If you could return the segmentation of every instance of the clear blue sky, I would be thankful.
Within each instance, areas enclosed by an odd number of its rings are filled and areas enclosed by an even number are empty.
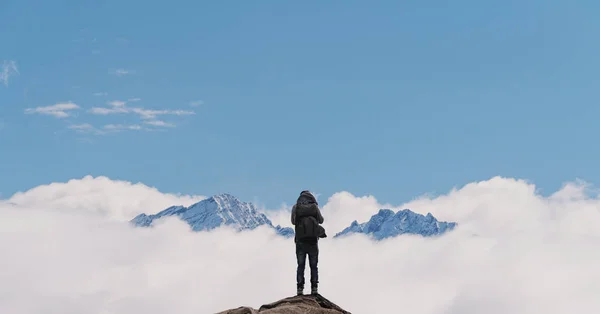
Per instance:
[[[358,195],[373,194],[383,202],[400,203],[426,192],[444,193],[453,187],[499,175],[530,179],[549,193],[565,181],[580,178],[596,183],[600,181],[599,117],[600,5],[595,1],[264,1],[122,1],[118,0],[54,1],[7,0],[0,3],[0,61],[8,72],[0,83],[0,191],[3,197],[41,184],[92,175],[145,183],[165,191],[208,195],[226,191],[247,200],[257,198],[271,207],[294,200],[301,188],[314,190],[326,196],[345,189]],[[42,108],[71,102],[79,107],[60,111]],[[140,130],[122,129],[138,125]]]

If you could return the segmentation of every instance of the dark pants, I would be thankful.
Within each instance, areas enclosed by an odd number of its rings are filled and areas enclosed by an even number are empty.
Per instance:
[[[311,272],[311,286],[317,286],[318,282],[318,270],[317,266],[318,262],[318,256],[319,252],[318,243],[308,243],[298,242],[296,243],[297,271],[297,287],[303,288],[305,283],[304,275],[306,263],[306,256],[308,255],[309,264]]]

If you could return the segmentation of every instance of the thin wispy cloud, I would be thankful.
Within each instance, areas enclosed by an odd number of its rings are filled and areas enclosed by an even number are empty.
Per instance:
[[[114,124],[109,124],[104,126],[104,129],[109,130],[115,131],[128,130],[142,130],[142,128],[141,126],[136,124],[134,125]]]
[[[196,113],[192,111],[180,110],[157,110],[138,108],[131,108],[132,111],[137,114],[143,119],[153,119],[160,115],[175,115],[179,116],[186,115],[193,115]]]
[[[95,134],[100,135],[98,134],[103,134],[107,133],[103,131],[96,128],[90,124],[88,123],[84,123],[80,124],[76,124],[70,125],[67,128],[75,131],[78,133]]]
[[[18,70],[16,62],[12,60],[4,60],[3,63],[2,67],[2,71],[0,73],[0,81],[2,81],[6,87],[7,85],[8,87],[8,82],[10,77],[16,74],[21,74]]]
[[[127,75],[132,74],[135,72],[131,70],[128,70],[120,68],[112,72],[114,75],[119,76],[123,76]]]
[[[148,120],[150,121],[146,121],[143,123],[150,125],[160,127],[175,127],[175,125],[171,123],[168,123],[164,121],[160,120]]]
[[[86,130],[93,129],[93,126],[91,124],[85,123],[83,124],[70,125],[68,128],[70,129],[81,130]]]
[[[65,118],[71,116],[71,114],[69,111],[75,110],[81,108],[73,102],[67,102],[65,103],[58,103],[54,105],[42,107],[30,108],[25,108],[25,114],[35,114],[48,115],[53,116],[57,118]]]
[[[113,114],[126,113],[130,112],[130,109],[126,108],[125,107],[126,102],[117,100],[113,100],[115,101],[110,101],[106,103],[111,107],[92,107],[89,111],[90,113],[98,115],[106,115]]]
[[[103,96],[107,96],[107,93],[105,92],[95,92],[97,93],[93,93],[93,96],[99,97]]]
[[[200,100],[196,100],[198,101],[191,101],[189,104],[190,106],[195,107],[199,106],[203,104],[204,104],[204,102]]]
[[[112,133],[117,133],[123,131],[131,130],[136,131],[150,131],[137,124],[108,124],[104,125],[101,129],[99,129],[88,123],[84,123],[82,124],[74,124],[69,126],[68,128],[77,132],[77,133],[81,133],[99,135],[104,135]]]
[[[110,108],[98,107],[94,107],[88,111],[91,113],[97,115],[105,115],[123,113],[127,113],[128,111],[127,109],[123,108],[116,107]]]
[[[195,111],[177,109],[173,110],[167,109],[148,109],[138,106],[128,106],[128,102],[136,102],[141,101],[141,98],[131,98],[126,101],[120,100],[115,100],[107,101],[105,107],[91,107],[87,112],[94,115],[105,116],[119,114],[123,114],[137,116],[141,123],[106,124],[101,127],[95,127],[89,123],[76,123],[70,124],[67,128],[75,132],[98,135],[113,133],[127,130],[142,131],[158,131],[176,127],[176,124],[159,118],[160,116],[169,115],[179,116],[190,115],[194,115]],[[35,114],[48,115],[57,118],[65,118],[73,116],[73,112],[81,107],[70,101],[69,102],[59,103],[49,106],[43,106],[25,109],[25,114]],[[105,96],[106,92],[99,92],[92,94],[95,96]]]
[[[126,104],[129,102],[137,102],[142,100],[139,98],[132,98],[127,101],[114,100],[107,103],[108,107],[94,107],[89,110],[90,114],[100,115],[123,114],[133,114],[138,115],[140,119],[144,120],[143,124],[159,127],[176,127],[174,123],[164,121],[158,118],[159,116],[170,115],[179,116],[190,115],[194,115],[195,111],[177,109],[173,110],[163,109],[159,110],[153,109],[147,109],[140,106],[133,107]]]
[[[123,101],[115,100],[116,101],[112,101],[108,102],[109,105],[113,107],[124,107],[126,103],[127,102]]]

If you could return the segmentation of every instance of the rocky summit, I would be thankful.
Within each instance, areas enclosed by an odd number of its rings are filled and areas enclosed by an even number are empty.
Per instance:
[[[306,295],[290,297],[271,303],[263,305],[257,310],[253,308],[245,306],[234,308],[217,313],[218,314],[301,314],[352,314],[338,306],[321,295],[317,294],[318,295]]]

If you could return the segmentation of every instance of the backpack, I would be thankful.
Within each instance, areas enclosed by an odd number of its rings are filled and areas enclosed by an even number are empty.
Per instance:
[[[305,216],[300,218],[296,225],[295,231],[296,233],[296,240],[302,241],[311,240],[316,240],[320,235],[320,227],[315,217],[309,216]]]
[[[318,238],[323,238],[328,236],[325,233],[325,229],[319,224],[316,218],[318,209],[316,203],[300,203],[300,202],[296,204],[296,218],[297,220],[295,228],[296,240],[305,241],[305,240],[314,241]]]

